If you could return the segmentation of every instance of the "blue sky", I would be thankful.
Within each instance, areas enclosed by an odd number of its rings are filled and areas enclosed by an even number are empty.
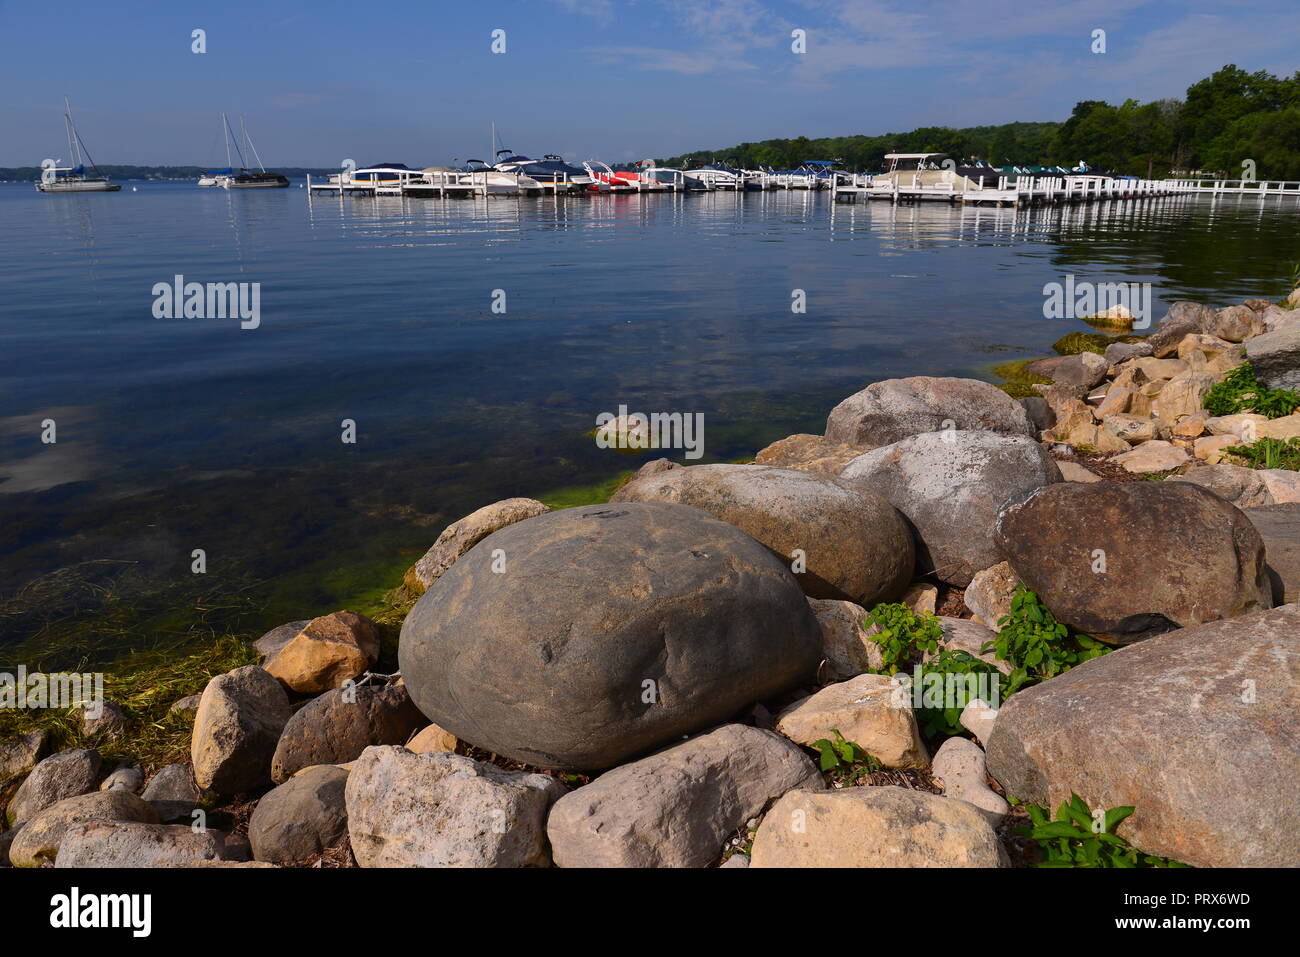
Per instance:
[[[547,152],[614,162],[780,136],[880,133],[923,125],[978,125],[1018,120],[1064,119],[1077,100],[1179,97],[1187,85],[1227,63],[1289,75],[1299,69],[1300,4],[1294,0],[1151,2],[1136,0],[922,0],[513,0],[280,4],[270,0],[194,4],[0,1],[0,166],[32,165],[67,153],[60,115],[63,93],[70,95],[82,134],[99,163],[224,164],[218,113],[243,114],[266,165],[336,166],[344,159],[432,164],[485,156],[493,120],[506,146],[535,156]],[[191,53],[191,30],[207,32],[207,53]],[[1090,52],[1092,30],[1106,30],[1107,53]],[[791,30],[806,30],[807,53],[791,52]],[[506,53],[490,52],[492,30],[505,30]]]

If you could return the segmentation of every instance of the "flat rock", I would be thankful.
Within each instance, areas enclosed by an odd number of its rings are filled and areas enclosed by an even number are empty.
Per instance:
[[[1101,476],[1083,466],[1071,461],[1058,461],[1057,465],[1061,472],[1063,480],[1069,482],[1094,482],[1101,481]]]
[[[402,745],[428,721],[414,705],[406,687],[399,685],[377,687],[367,686],[331,690],[304,705],[287,722],[276,746],[271,765],[271,779],[278,783],[286,781],[301,769],[316,765],[336,765],[354,760],[370,745]]]
[[[101,758],[97,750],[66,749],[43,759],[34,767],[17,791],[9,805],[7,815],[10,824],[17,824],[30,819],[42,811],[66,799],[94,791],[99,778]]]
[[[1210,492],[1189,482],[1149,482],[1063,483],[1038,490],[1004,508],[998,520],[997,543],[1016,574],[1066,626],[1122,645],[1181,627],[1249,613],[1273,605],[1261,538],[1242,511]]]
[[[298,862],[340,844],[348,835],[345,788],[349,772],[332,765],[319,765],[304,769],[301,773],[270,791],[259,800],[249,824],[249,838],[254,859],[281,864]]]
[[[752,847],[751,868],[998,867],[1008,864],[994,829],[982,811],[967,802],[920,791],[891,786],[871,786],[819,792],[791,791],[776,802],[760,824]]]
[[[1263,540],[1268,571],[1275,604],[1282,605],[1300,601],[1300,503],[1291,502],[1244,509],[1245,513]]]
[[[26,821],[10,848],[11,861],[14,867],[36,867],[55,860],[59,852],[61,843],[68,829],[75,824],[91,821],[129,821],[145,823],[158,823],[158,817],[152,807],[138,796],[128,791],[111,790],[84,794],[63,800],[45,809]]]
[[[558,799],[548,818],[547,830],[557,867],[705,867],[717,861],[727,837],[765,809],[769,803],[794,788],[824,789],[825,784],[810,756],[790,742],[771,732],[734,723],[612,770]]]
[[[49,750],[51,741],[47,732],[38,729],[0,743],[0,789],[15,778],[32,770],[41,759],[45,757]]]
[[[792,572],[765,547],[739,529],[690,506],[655,502],[585,506],[553,512],[500,530],[471,549],[420,599],[403,623],[398,662],[414,702],[427,717],[462,740],[536,767],[585,770],[606,768],[686,734],[725,721],[743,708],[809,681],[821,660],[822,632]],[[505,558],[504,572],[493,572],[495,551]]]
[[[1063,357],[1061,361],[1054,369],[1051,376],[1054,383],[1078,390],[1090,390],[1105,378],[1110,363],[1100,355],[1090,352],[1085,352]]]
[[[304,694],[319,694],[360,676],[377,662],[380,650],[377,626],[368,619],[350,611],[344,610],[313,619],[294,637],[263,663],[262,667],[292,691]]]
[[[1190,457],[1186,449],[1161,440],[1145,442],[1127,452],[1114,456],[1112,460],[1123,467],[1126,471],[1136,474],[1148,474],[1176,469],[1190,462]]]
[[[489,504],[458,520],[445,528],[428,552],[414,565],[406,577],[407,582],[417,594],[425,591],[461,557],[486,536],[509,525],[545,514],[551,508],[540,502],[529,498],[517,497]]]
[[[697,465],[632,480],[615,493],[610,502],[669,502],[696,507],[746,532],[767,547],[781,560],[793,565],[797,580],[810,597],[853,601],[866,606],[898,598],[912,577],[916,552],[906,521],[890,503],[872,490],[835,477],[794,470],[752,465]]]
[[[271,783],[271,762],[279,737],[292,713],[286,694],[279,682],[259,666],[251,665],[214,677],[205,688],[195,720],[191,746],[191,759],[197,784],[202,789],[228,795],[251,791]]]
[[[776,730],[797,743],[807,746],[820,739],[833,739],[836,728],[846,740],[856,744],[889,768],[926,768],[929,763],[929,755],[923,742],[910,704],[900,707],[895,692],[898,684],[886,675],[864,674],[850,680],[829,685],[810,696],[794,703],[777,716]]]
[[[64,834],[55,864],[56,868],[130,868],[167,867],[202,860],[246,860],[249,855],[248,843],[244,838],[213,830],[194,831],[190,826],[98,820],[71,823]]]
[[[809,604],[822,630],[824,663],[822,675],[829,680],[844,680],[883,667],[883,656],[879,646],[869,638],[864,625],[866,610],[860,606],[846,601],[809,599]]]
[[[1300,324],[1290,324],[1252,338],[1246,344],[1246,354],[1259,381],[1270,389],[1300,389]]]
[[[943,430],[987,430],[1006,434],[1033,437],[1037,434],[1024,408],[1003,391],[988,383],[971,379],[918,376],[877,382],[841,402],[828,416],[826,438],[833,442],[872,449],[887,445],[915,435]]]
[[[961,586],[968,584],[975,573],[1000,561],[992,536],[998,510],[1006,501],[1041,486],[1062,481],[1060,470],[1045,449],[1031,438],[988,432],[959,431],[918,435],[862,455],[847,465],[841,476],[879,492],[910,520],[917,534],[919,573],[932,571],[942,581]]]
[[[833,442],[820,435],[796,434],[773,443],[757,453],[754,464],[787,469],[792,469],[836,476],[844,465],[863,451],[861,447]]]
[[[1054,808],[1076,791],[1093,809],[1132,805],[1136,810],[1116,831],[1140,850],[1200,867],[1289,867],[1300,859],[1300,804],[1294,800],[1295,781],[1300,780],[1300,710],[1300,657],[1295,640],[1300,631],[1300,605],[1294,605],[1170,633],[1085,663],[1049,681],[1016,693],[1002,705],[988,746],[987,767],[1008,795]]]
[[[1103,354],[1103,358],[1112,366],[1132,358],[1144,357],[1153,355],[1153,347],[1149,341],[1145,340],[1135,343],[1128,343],[1116,342],[1108,344]]]
[[[361,867],[515,867],[546,866],[549,862],[545,837],[545,820],[552,804],[567,790],[558,781],[545,775],[511,772],[462,756],[444,753],[413,754],[400,747],[369,747],[357,761],[348,778],[345,791],[351,847]]]

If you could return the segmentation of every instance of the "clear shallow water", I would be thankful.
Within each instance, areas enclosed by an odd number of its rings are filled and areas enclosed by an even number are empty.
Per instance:
[[[192,548],[208,552],[207,589],[245,588],[261,610],[238,620],[247,630],[327,610],[358,584],[345,568],[388,577],[454,518],[497,498],[601,481],[650,458],[597,449],[587,433],[604,410],[704,412],[706,462],[745,457],[791,431],[819,431],[835,401],[875,379],[912,374],[985,374],[991,364],[1050,352],[1050,343],[1083,323],[1042,318],[1042,286],[1073,273],[1079,280],[1152,282],[1155,318],[1180,297],[1225,304],[1252,295],[1278,295],[1299,254],[1296,204],[1192,199],[1032,210],[840,205],[806,193],[479,200],[309,198],[302,188],[237,194],[180,184],[142,183],[113,195],[43,196],[26,184],[0,185],[0,597],[62,568],[117,582],[114,598],[128,601],[137,582],[189,579]],[[180,273],[189,281],[261,283],[261,326],[244,331],[234,319],[155,319],[151,287]],[[0,640],[57,634],[66,614],[91,614],[104,596],[88,585],[76,600],[48,597],[49,608],[0,617]],[[39,422],[58,422],[58,444],[41,445]],[[339,441],[343,418],[357,422],[357,444]],[[806,315],[789,309],[794,289],[807,293]],[[506,292],[506,315],[491,311],[496,289]]]

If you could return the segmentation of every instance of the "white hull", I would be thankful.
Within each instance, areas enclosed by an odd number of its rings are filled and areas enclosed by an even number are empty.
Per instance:
[[[45,193],[66,193],[107,192],[120,191],[122,187],[118,184],[113,184],[106,181],[86,181],[66,182],[37,183],[35,188]]]

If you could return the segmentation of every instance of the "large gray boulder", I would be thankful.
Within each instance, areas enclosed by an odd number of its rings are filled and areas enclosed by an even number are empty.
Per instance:
[[[249,845],[245,838],[210,829],[197,831],[189,826],[117,821],[93,820],[71,824],[64,835],[55,864],[56,868],[125,868],[170,867],[196,861],[217,860],[245,861],[249,856]]]
[[[368,747],[352,768],[344,791],[352,850],[360,867],[545,867],[549,862],[545,838],[545,820],[550,807],[566,790],[561,783],[545,775],[509,771],[463,756],[442,752],[415,754],[395,746]]]
[[[1278,389],[1300,389],[1300,323],[1284,326],[1250,339],[1246,342],[1246,355],[1259,381],[1269,388]]]
[[[355,759],[370,745],[403,744],[428,722],[411,701],[407,688],[400,685],[379,687],[367,686],[334,689],[310,701],[295,713],[283,730],[272,758],[271,777],[277,783],[286,781],[299,770],[315,765],[347,763]]]
[[[1008,864],[995,830],[982,810],[963,800],[892,786],[871,786],[829,791],[791,791],[775,803],[758,828],[751,856],[751,868],[800,868],[999,867]]]
[[[997,545],[1017,575],[1065,625],[1115,644],[1124,644],[1183,627],[1269,608],[1273,604],[1260,535],[1241,510],[1197,484],[1166,482],[1061,483],[1034,491],[1004,507],[997,524]]]
[[[247,792],[271,783],[271,762],[279,737],[292,713],[286,693],[277,680],[259,666],[250,665],[213,677],[205,688],[195,720],[191,746],[191,756],[196,782],[200,788],[226,795]]]
[[[877,382],[840,402],[829,414],[825,436],[827,441],[875,449],[915,435],[942,430],[982,430],[1033,437],[1036,433],[1024,407],[992,384],[972,379],[918,376]]]
[[[72,825],[89,821],[126,821],[157,824],[158,816],[150,805],[134,793],[123,790],[110,790],[79,795],[59,802],[45,809],[26,821],[10,847],[10,857],[14,867],[38,867],[56,860],[65,834]]]
[[[18,789],[8,808],[8,819],[11,824],[21,823],[60,801],[95,790],[101,767],[101,757],[96,750],[66,749],[41,760],[31,771]]]
[[[763,466],[718,464],[687,467],[634,478],[614,495],[611,502],[672,502],[697,507],[745,531],[773,551],[787,565],[800,553],[804,556],[794,571],[805,593],[814,598],[848,600],[867,606],[896,599],[911,580],[916,556],[911,533],[899,511],[873,491],[825,474]]]
[[[840,477],[878,491],[909,519],[917,533],[919,572],[933,572],[940,580],[963,587],[975,574],[1001,560],[993,541],[993,529],[1002,504],[1026,492],[1063,479],[1057,464],[1039,443],[1030,438],[987,431],[957,431],[920,434],[859,456],[846,466]]]
[[[1217,314],[1215,309],[1202,304],[1188,301],[1177,301],[1172,306],[1155,331],[1146,340],[1150,345],[1154,356],[1163,358],[1175,354],[1179,344],[1187,335],[1204,332],[1209,325],[1214,322]]]
[[[767,730],[732,724],[609,771],[587,785],[558,799],[548,818],[547,829],[557,867],[705,867],[719,860],[726,838],[764,810],[769,803],[793,788],[823,789],[826,785],[811,758],[794,744]]]
[[[255,860],[283,864],[299,862],[341,843],[348,834],[345,789],[349,771],[333,765],[320,765],[307,768],[260,798],[249,824],[249,838]]]
[[[503,529],[489,536],[460,558],[415,605],[402,627],[398,661],[413,700],[427,717],[462,740],[535,767],[599,770],[690,732],[727,720],[744,707],[811,679],[820,659],[822,633],[791,571],[754,538],[698,509],[669,503],[615,503],[556,511]]]
[[[1264,545],[1267,568],[1275,604],[1280,605],[1300,601],[1300,503],[1293,502],[1245,509],[1244,512],[1260,535]]]
[[[1300,647],[1300,605],[1293,605],[1166,634],[1085,663],[1054,679],[1016,693],[1002,704],[987,747],[987,769],[1010,796],[1053,808],[1076,792],[1093,808],[1135,806],[1136,812],[1118,827],[1118,834],[1143,851],[1202,867],[1292,867],[1300,858],[1300,805],[1293,794],[1300,775]]]

